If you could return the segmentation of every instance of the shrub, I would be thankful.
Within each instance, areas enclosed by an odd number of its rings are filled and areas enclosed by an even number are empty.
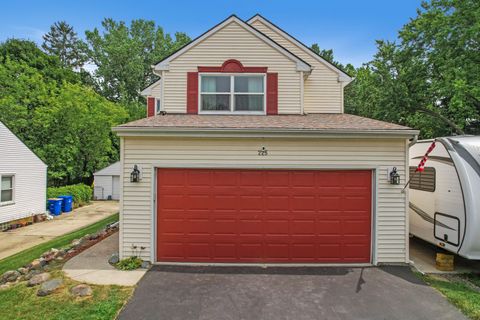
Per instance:
[[[61,195],[72,195],[75,207],[81,206],[89,203],[92,198],[93,188],[87,185],[83,184],[74,184],[76,185],[71,185],[59,187],[51,187],[47,188],[47,198],[55,198]]]
[[[140,268],[142,264],[142,259],[138,257],[133,256],[120,260],[116,265],[116,267],[121,270],[134,270]]]

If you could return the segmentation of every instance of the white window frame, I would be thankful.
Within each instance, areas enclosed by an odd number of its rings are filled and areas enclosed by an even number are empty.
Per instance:
[[[16,180],[15,173],[0,173],[0,206],[4,206],[11,205],[15,203],[15,194],[16,186],[15,184]],[[12,200],[2,202],[1,199],[1,190],[2,192],[1,186],[1,182],[3,177],[12,177]]]
[[[267,110],[266,101],[267,92],[266,83],[266,73],[225,73],[206,72],[202,73],[199,73],[198,90],[198,114],[211,114],[234,115],[266,115],[266,108]],[[239,95],[243,94],[254,95],[263,95],[263,111],[234,111],[234,98],[236,94]],[[234,76],[259,76],[263,77],[263,93],[241,92],[235,92],[234,83]],[[202,94],[230,94],[230,110],[221,110],[209,111],[211,110],[203,111],[202,108]],[[202,92],[201,88],[202,80],[203,76],[230,76],[230,92]]]
[[[161,113],[162,110],[163,112],[163,107],[161,101],[161,99],[159,98],[155,98],[155,107],[154,105],[155,111],[155,115],[157,115]],[[160,104],[160,108],[157,108],[158,104]]]

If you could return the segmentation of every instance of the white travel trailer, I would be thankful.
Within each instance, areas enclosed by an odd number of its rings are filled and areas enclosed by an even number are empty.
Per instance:
[[[435,139],[437,145],[429,155],[424,171],[415,173],[416,168],[433,140],[425,140],[419,141],[410,148],[410,176],[411,180],[409,185],[410,231],[412,235],[434,244],[468,259],[480,259],[480,136],[454,136]]]

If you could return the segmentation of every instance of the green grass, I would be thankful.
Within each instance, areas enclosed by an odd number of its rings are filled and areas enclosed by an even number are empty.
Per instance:
[[[0,290],[0,320],[20,319],[29,320],[41,319],[50,320],[100,320],[114,319],[120,310],[132,294],[134,289],[133,287],[91,285],[93,292],[92,297],[75,297],[71,295],[70,289],[79,283],[65,276],[61,268],[63,264],[59,262],[51,265],[51,272],[52,278],[63,278],[63,287],[50,295],[42,298],[36,295],[38,287],[27,287],[25,282],[21,282],[5,290]],[[72,240],[101,230],[107,224],[118,221],[118,213],[112,216],[79,230],[26,250],[0,261],[0,269],[2,273],[6,270],[15,269],[28,263],[52,247],[58,248],[68,245]]]
[[[60,248],[69,244],[72,240],[80,238],[85,235],[94,233],[104,228],[106,224],[112,223],[118,221],[118,213],[113,215],[84,228],[56,238],[50,241],[38,245],[13,255],[2,260],[0,260],[0,275],[6,271],[16,269],[25,265],[37,258],[46,251],[52,248]]]
[[[133,287],[107,286],[97,286],[91,285],[93,292],[93,296],[89,297],[73,297],[70,293],[70,289],[78,283],[64,276],[62,272],[58,270],[51,272],[53,277],[58,277],[63,278],[64,284],[62,288],[50,295],[45,297],[38,297],[36,294],[38,287],[27,287],[25,282],[18,284],[13,287],[6,290],[0,291],[0,320],[22,319],[27,320],[43,319],[48,320],[87,320],[114,319],[133,292]]]
[[[480,320],[480,293],[461,281],[456,281],[454,277],[451,281],[438,277],[426,275],[423,278],[427,283],[435,288],[439,291],[453,304],[471,319]],[[480,281],[480,277],[472,275],[473,281],[470,282]],[[466,279],[470,278],[470,274]]]

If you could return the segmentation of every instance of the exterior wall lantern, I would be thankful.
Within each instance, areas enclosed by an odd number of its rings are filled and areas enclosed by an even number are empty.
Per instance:
[[[392,171],[390,173],[390,184],[395,185],[399,185],[400,183],[400,176],[397,171],[397,168],[395,167],[393,167]]]
[[[140,181],[140,170],[139,170],[137,165],[134,165],[133,170],[130,175],[130,182],[131,182],[135,183]]]

